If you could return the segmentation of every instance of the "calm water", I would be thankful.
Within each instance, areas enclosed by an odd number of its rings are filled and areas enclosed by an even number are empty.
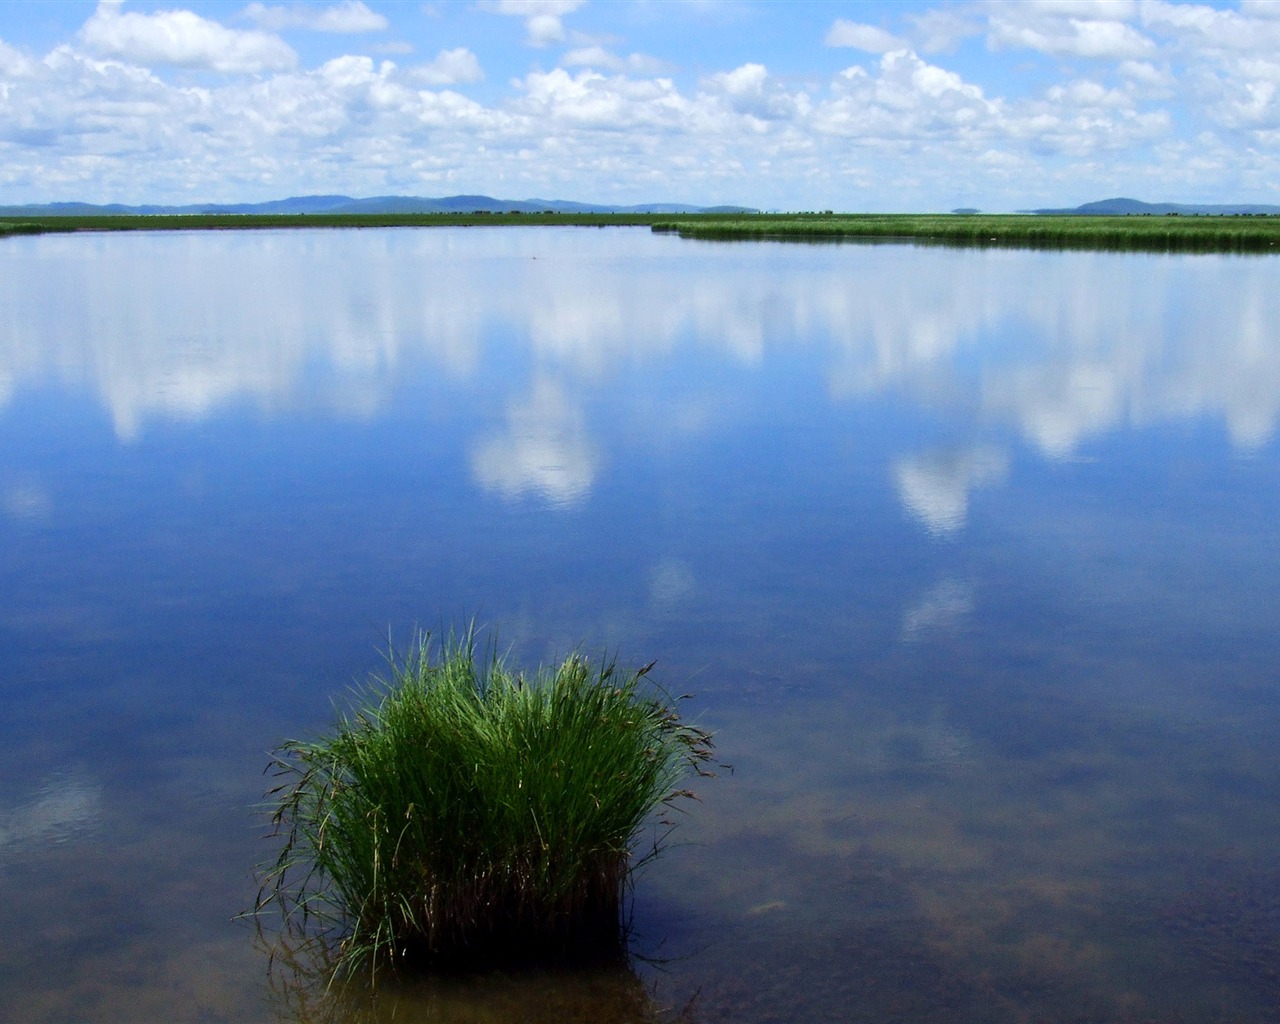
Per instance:
[[[1264,258],[968,251],[890,246],[707,245],[631,230],[498,228],[17,238],[0,244],[0,1020],[29,1021],[595,1021],[1211,1022],[1280,1020],[1280,542],[1280,261]],[[495,625],[517,661],[547,660],[579,644],[658,664],[666,685],[688,691],[734,774],[705,785],[672,850],[639,880],[630,968],[387,986],[376,999],[325,997],[275,969],[238,913],[253,900],[253,864],[271,854],[255,812],[268,750],[283,738],[322,729],[347,686],[377,668],[388,637],[473,618]]]

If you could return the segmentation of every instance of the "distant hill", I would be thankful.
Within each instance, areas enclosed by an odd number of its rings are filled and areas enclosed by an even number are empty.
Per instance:
[[[1074,208],[1035,209],[1026,212],[1049,215],[1102,215],[1111,216],[1134,215],[1280,215],[1280,206],[1252,204],[1199,205],[1165,203],[1148,203],[1128,198],[1114,198],[1084,204]]]
[[[339,195],[294,197],[261,203],[234,204],[152,205],[131,206],[119,204],[99,205],[75,202],[65,202],[0,207],[0,217],[38,216],[113,216],[208,214],[242,215],[247,214],[463,214],[477,212],[498,213],[523,212],[655,214],[678,213],[756,213],[755,209],[735,206],[700,207],[680,204],[651,204],[632,206],[597,205],[560,200],[503,200],[481,195],[462,195],[438,198],[406,196],[383,196],[360,199]]]

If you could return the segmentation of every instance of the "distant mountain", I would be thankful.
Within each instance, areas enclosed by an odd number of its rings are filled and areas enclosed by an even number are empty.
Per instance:
[[[1280,206],[1252,204],[1199,205],[1165,203],[1148,203],[1128,198],[1114,198],[1084,204],[1075,208],[1049,209],[1037,209],[1026,212],[1049,215],[1102,215],[1111,216],[1134,215],[1280,215]]]
[[[240,204],[151,205],[133,206],[118,204],[101,205],[69,202],[0,207],[0,217],[36,216],[113,216],[205,214],[224,215],[264,214],[459,214],[478,212],[493,213],[521,212],[654,214],[677,213],[756,213],[755,209],[735,206],[700,207],[678,204],[652,204],[633,206],[598,205],[559,200],[503,200],[481,195],[462,195],[438,198],[406,196],[383,196],[361,199],[338,195],[293,197],[268,202]]]

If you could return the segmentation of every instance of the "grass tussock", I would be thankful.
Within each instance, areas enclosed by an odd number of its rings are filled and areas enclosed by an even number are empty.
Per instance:
[[[653,812],[692,794],[683,785],[689,774],[706,774],[712,748],[709,733],[681,721],[674,702],[647,682],[649,667],[630,672],[574,654],[556,668],[528,676],[512,672],[493,654],[478,662],[471,633],[438,646],[423,633],[403,659],[389,655],[390,678],[373,680],[354,711],[340,716],[331,734],[314,741],[287,741],[270,765],[279,783],[270,793],[275,834],[284,839],[280,856],[264,873],[257,910],[275,904],[293,929],[318,926],[337,935],[336,975],[409,961],[464,963],[502,958],[618,950],[623,942],[622,902],[633,865],[633,846]]]

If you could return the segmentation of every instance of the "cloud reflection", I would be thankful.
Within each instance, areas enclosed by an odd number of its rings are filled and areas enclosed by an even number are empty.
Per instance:
[[[696,579],[688,563],[678,558],[666,557],[649,570],[649,593],[651,606],[660,609],[666,609],[676,605],[690,597],[696,589]]]
[[[0,856],[29,853],[47,844],[67,842],[94,829],[102,815],[102,796],[100,787],[68,773],[60,772],[48,777],[27,801],[11,808],[0,808]]]
[[[904,643],[918,643],[935,634],[956,631],[975,606],[974,586],[971,582],[952,579],[944,579],[928,589],[904,612],[901,632]]]
[[[23,481],[4,488],[0,493],[0,508],[8,518],[21,522],[41,522],[48,519],[53,509],[53,500],[47,488],[37,482]]]
[[[581,410],[575,407],[562,387],[549,379],[538,379],[534,384],[531,396],[525,401],[513,404],[508,411],[506,430],[480,441],[472,450],[471,464],[476,479],[483,487],[511,500],[533,493],[554,506],[570,506],[580,501],[589,491],[601,462],[599,451],[586,435],[585,418]]]
[[[972,490],[1004,478],[1010,430],[1051,459],[1067,459],[1110,431],[1195,419],[1217,419],[1240,451],[1254,452],[1274,437],[1280,416],[1280,302],[1273,258],[951,250],[882,246],[708,246],[633,231],[480,230],[285,232],[8,239],[0,253],[0,408],[26,388],[54,384],[99,395],[124,443],[135,440],[152,419],[194,422],[246,403],[274,416],[291,409],[322,407],[344,417],[375,417],[422,368],[464,389],[473,387],[496,335],[517,373],[483,378],[505,401],[505,420],[473,442],[470,466],[479,485],[508,499],[533,493],[558,506],[581,501],[605,460],[585,410],[592,389],[624,391],[628,380],[696,352],[704,365],[767,370],[794,351],[809,356],[826,375],[827,400],[842,402],[889,394],[943,414],[979,439],[969,451],[901,454],[893,474],[904,506],[938,536],[963,527]],[[714,375],[680,397],[692,409],[705,407]]]
[[[970,493],[979,486],[999,482],[1007,475],[1009,462],[1008,456],[1000,450],[982,446],[964,450],[942,450],[902,458],[895,466],[895,478],[901,499],[905,507],[925,524],[930,533],[942,537],[957,533],[964,526],[968,510]]]

